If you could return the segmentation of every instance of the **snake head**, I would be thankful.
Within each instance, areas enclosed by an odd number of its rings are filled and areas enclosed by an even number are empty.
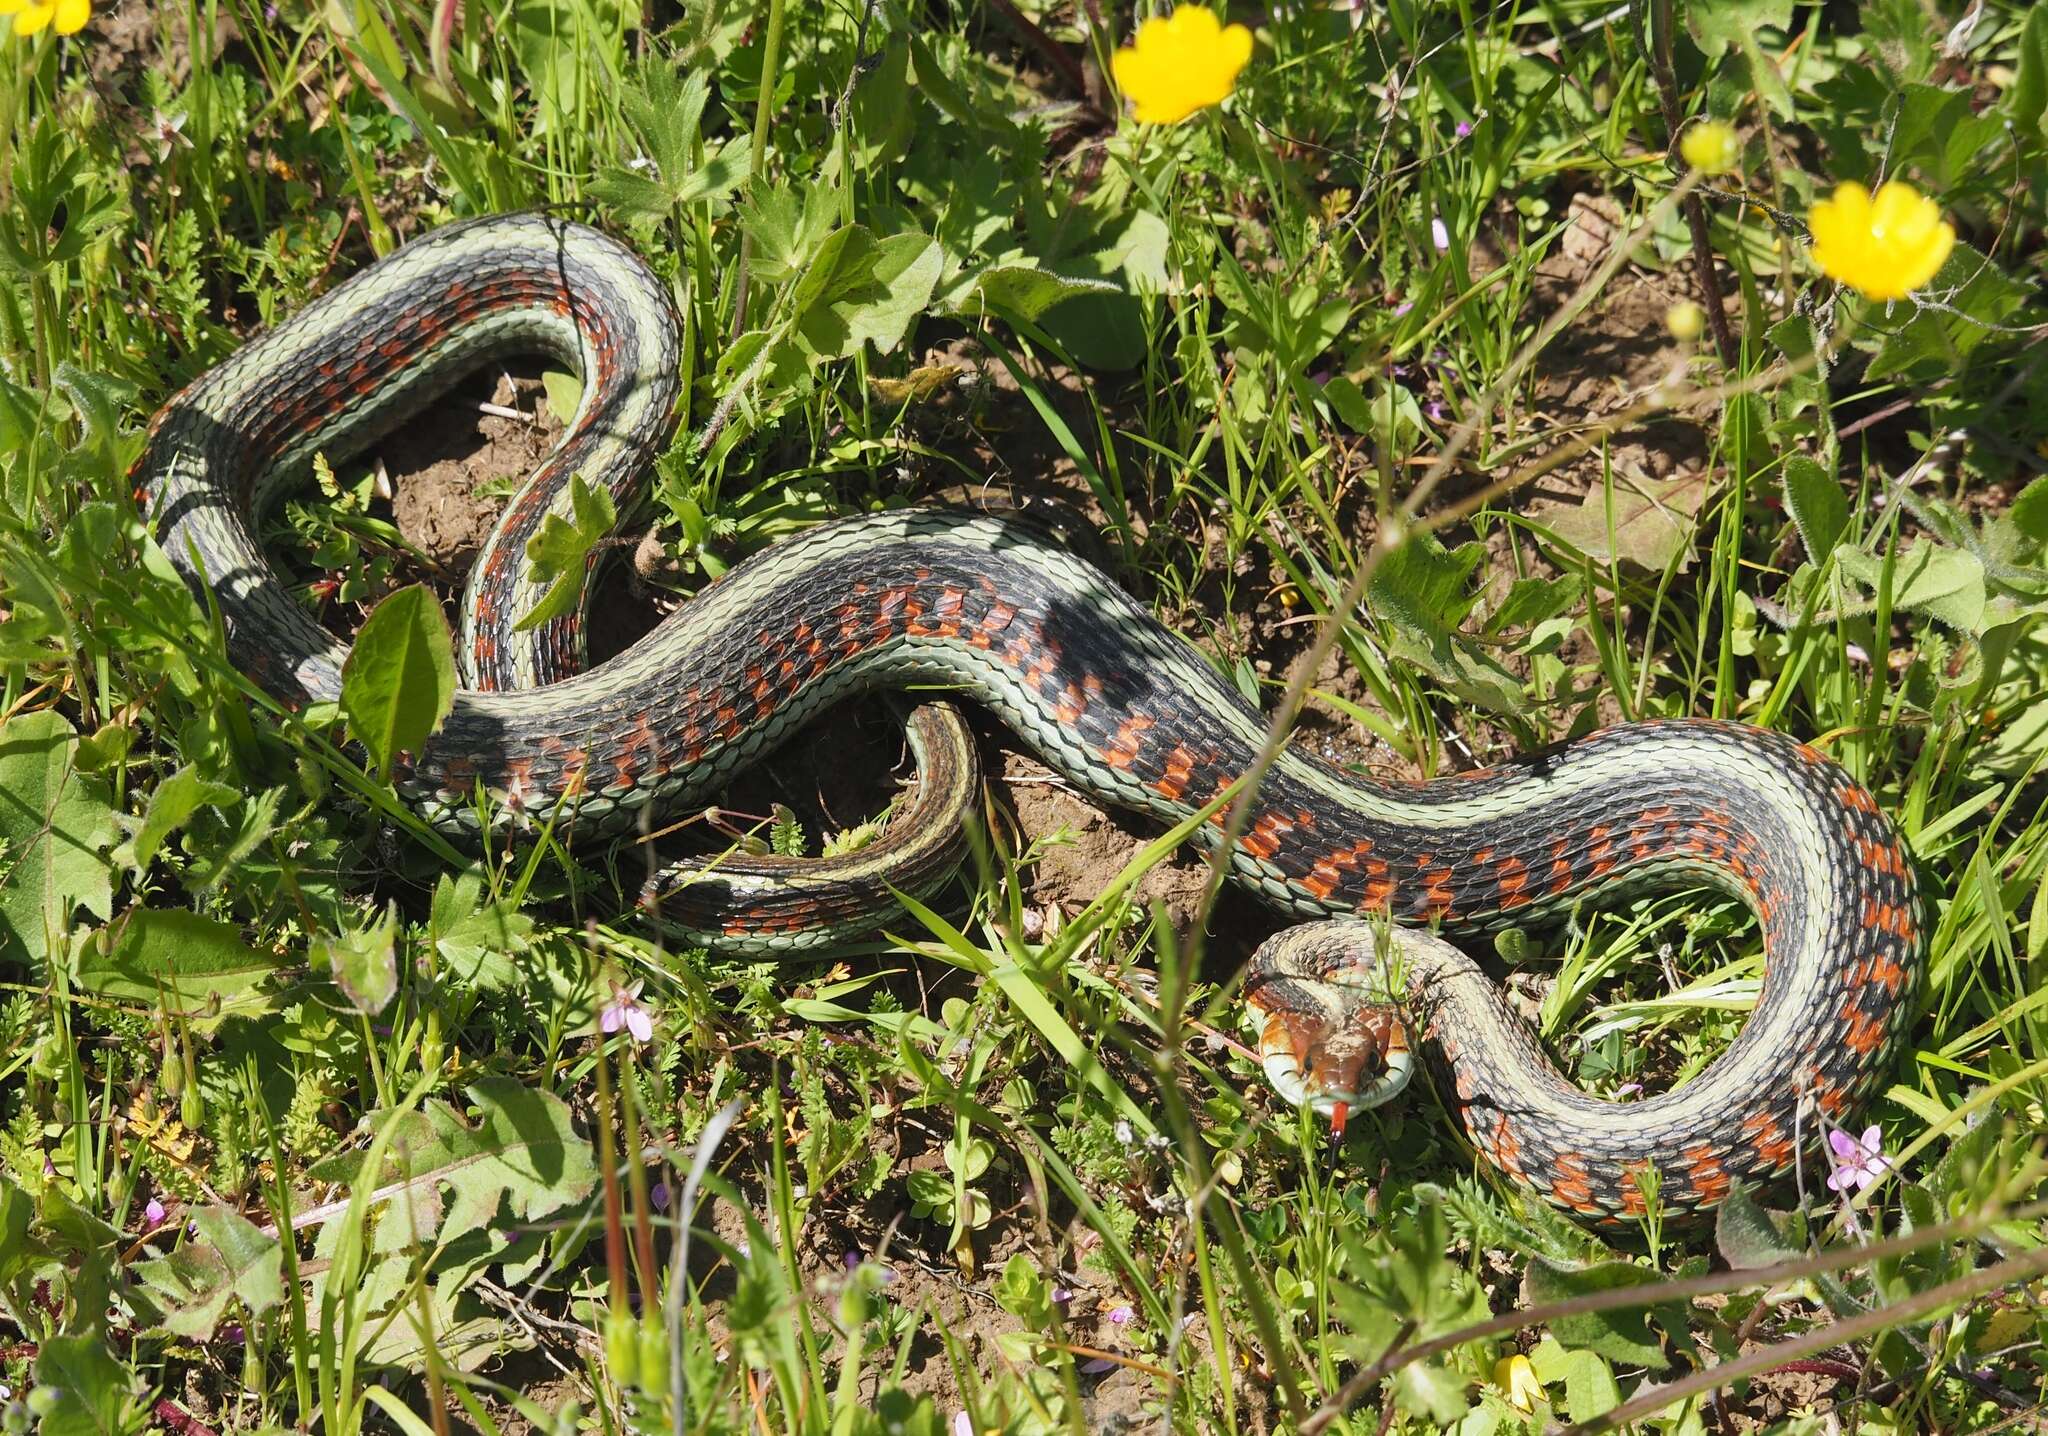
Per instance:
[[[1412,1078],[1414,1063],[1407,1026],[1398,1008],[1387,1003],[1367,1002],[1353,1005],[1342,1016],[1283,1009],[1268,1010],[1258,1044],[1263,1072],[1282,1097],[1296,1105],[1308,1105],[1331,1120],[1333,1138],[1341,1138],[1351,1110],[1379,1106],[1399,1094]]]

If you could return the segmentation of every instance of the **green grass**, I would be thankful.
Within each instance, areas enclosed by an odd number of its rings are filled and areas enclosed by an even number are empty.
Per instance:
[[[0,1385],[8,1432],[183,1430],[1014,1432],[1521,1429],[1552,1419],[1655,1430],[1976,1429],[2036,1423],[2047,1371],[2040,1143],[2047,1126],[2048,382],[2037,341],[2048,169],[2048,19],[1994,4],[1945,52],[1960,6],[1693,2],[1676,21],[1658,3],[1272,8],[1230,103],[1171,128],[1137,126],[1095,80],[1135,20],[1127,6],[707,3],[640,11],[597,0],[167,7],[138,49],[108,29],[0,40]],[[1378,772],[1426,778],[1622,719],[1711,713],[1822,742],[1896,817],[1936,907],[1918,1019],[1871,1113],[1897,1170],[1852,1204],[1807,1173],[1703,1229],[1658,1222],[1609,1246],[1499,1181],[1429,1094],[1356,1120],[1342,1146],[1274,1100],[1233,1036],[1233,976],[1271,919],[1230,898],[1208,940],[1133,896],[1172,845],[1132,840],[1085,894],[1054,889],[1043,871],[1066,836],[1019,823],[1025,787],[999,787],[989,845],[947,900],[841,959],[779,966],[680,952],[600,920],[551,846],[466,855],[447,847],[323,729],[272,706],[222,656],[215,620],[151,547],[126,481],[149,414],[182,384],[400,239],[465,216],[536,205],[592,218],[628,238],[670,284],[684,318],[685,420],[651,503],[679,592],[816,519],[988,482],[1041,481],[1094,523],[1118,576],[1270,710],[1299,702]],[[1761,973],[1748,916],[1697,893],[1615,902],[1517,953],[1548,1050],[1591,1091],[1683,1081],[1730,1042]],[[1816,195],[1880,175],[1910,178],[1955,220],[1963,243],[1923,294],[1887,310],[1816,276],[1797,229]],[[419,564],[360,466],[274,525],[280,561],[352,624]],[[804,287],[820,248],[854,225],[870,240],[929,235],[943,259],[932,286]],[[1697,293],[1687,194],[1703,196],[1738,362],[1664,334],[1663,303]],[[1666,159],[1666,105],[1740,126],[1745,170],[1692,189]],[[898,344],[820,344],[807,306],[836,301]],[[637,983],[654,1038],[599,1037],[599,1010]],[[1524,1414],[1497,1384],[1527,1353],[1548,1400]],[[1918,460],[1960,430],[1959,464]]]

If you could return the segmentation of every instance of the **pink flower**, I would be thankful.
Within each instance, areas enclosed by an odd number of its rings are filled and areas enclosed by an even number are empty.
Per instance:
[[[1866,1130],[1860,1140],[1839,1129],[1830,1130],[1828,1139],[1835,1170],[1830,1174],[1827,1184],[1831,1191],[1844,1192],[1853,1186],[1858,1193],[1866,1190],[1891,1168],[1891,1162],[1882,1155],[1882,1136],[1880,1128],[1874,1125]]]
[[[166,1215],[166,1209],[158,1198],[152,1197],[147,1203],[143,1212],[144,1222],[147,1227],[155,1228],[164,1222]]]
[[[637,981],[628,988],[622,989],[614,987],[612,1000],[602,1010],[599,1020],[600,1030],[607,1034],[614,1034],[624,1028],[636,1043],[647,1043],[653,1034],[653,1013],[637,1000],[643,984]]]
[[[1128,1304],[1122,1304],[1110,1310],[1107,1314],[1107,1318],[1112,1324],[1120,1327],[1129,1325],[1134,1319],[1135,1314],[1132,1307]]]

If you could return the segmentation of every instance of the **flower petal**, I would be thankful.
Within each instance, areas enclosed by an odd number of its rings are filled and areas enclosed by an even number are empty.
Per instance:
[[[76,33],[84,27],[91,15],[91,0],[55,0],[55,28],[60,35],[68,35]]]

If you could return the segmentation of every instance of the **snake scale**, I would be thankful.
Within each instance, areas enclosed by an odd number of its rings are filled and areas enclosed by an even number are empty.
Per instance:
[[[820,524],[741,563],[612,660],[586,667],[579,612],[518,632],[543,587],[519,560],[548,513],[568,515],[572,474],[609,487],[623,512],[674,429],[677,321],[662,285],[628,249],[591,228],[529,213],[455,224],[401,247],[202,375],[161,408],[134,474],[138,493],[171,560],[218,601],[233,662],[291,708],[336,698],[347,649],[294,600],[261,553],[254,525],[317,453],[344,460],[495,357],[539,350],[574,365],[585,379],[581,407],[558,449],[515,498],[473,572],[463,605],[465,686],[443,728],[398,770],[397,788],[431,823],[460,836],[554,818],[597,840],[693,809],[831,705],[867,690],[939,689],[981,705],[1073,785],[1105,804],[1177,823],[1249,769],[1267,723],[1210,664],[1099,571],[1025,526],[974,513],[909,507]],[[1311,921],[1271,939],[1251,961],[1245,998],[1268,1076],[1285,1096],[1342,1116],[1396,1091],[1426,1047],[1476,1149],[1510,1176],[1593,1221],[1624,1222],[1644,1211],[1649,1189],[1668,1213],[1709,1209],[1738,1183],[1778,1177],[1872,1092],[1909,1018],[1923,951],[1923,903],[1900,839],[1867,790],[1817,749],[1758,728],[1706,720],[1628,724],[1488,769],[1414,786],[1372,781],[1291,748],[1269,770],[1229,860],[1235,878],[1279,910]],[[1678,879],[1725,889],[1756,914],[1767,968],[1757,1006],[1728,1050],[1682,1088],[1632,1102],[1600,1101],[1563,1079],[1475,962],[1444,941],[1559,917],[1590,895]],[[652,885],[664,923],[740,951],[780,953],[878,924],[892,888],[927,893],[952,869],[979,782],[971,736],[951,708],[927,703],[909,721],[922,773],[911,817],[878,846],[820,865],[761,858],[682,866]]]

